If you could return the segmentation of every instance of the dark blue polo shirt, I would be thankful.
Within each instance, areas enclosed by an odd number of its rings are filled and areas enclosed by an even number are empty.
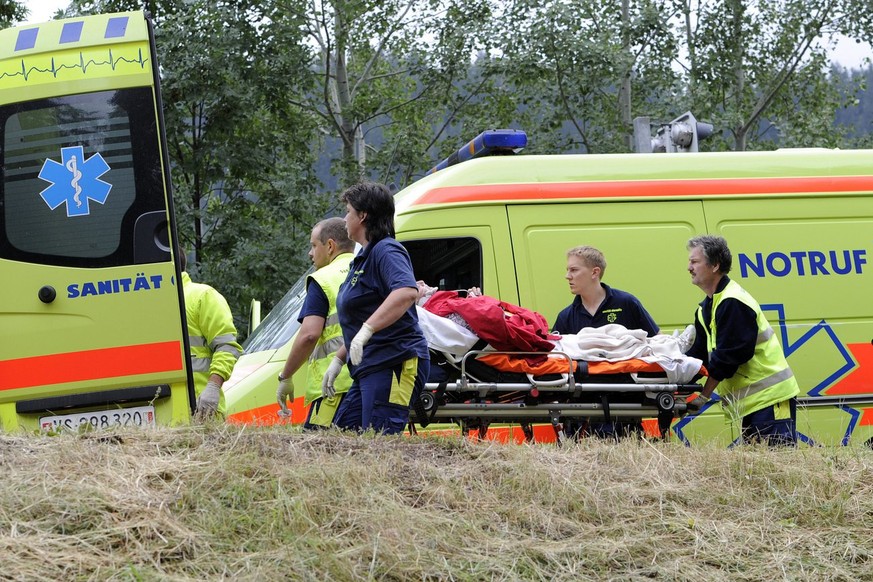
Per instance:
[[[571,304],[559,313],[552,328],[556,332],[562,334],[575,334],[585,327],[597,328],[610,324],[619,324],[628,329],[644,329],[650,337],[659,333],[659,328],[650,315],[635,296],[621,290],[612,288],[602,282],[601,284],[607,294],[593,316],[582,305],[581,297],[577,295]]]
[[[386,238],[368,245],[352,261],[347,279],[340,287],[337,299],[338,314],[346,350],[363,324],[379,307],[393,290],[407,287],[418,289],[409,256],[405,248],[393,238]],[[364,346],[362,361],[358,366],[348,365],[352,378],[360,378],[371,372],[389,367],[416,356],[422,359],[429,359],[427,343],[419,326],[414,304],[393,324],[375,333],[369,342]]]
[[[306,297],[298,315],[298,322],[302,322],[305,317],[312,315],[320,316],[326,319],[330,310],[329,300],[321,287],[315,280],[310,278],[308,284]]]

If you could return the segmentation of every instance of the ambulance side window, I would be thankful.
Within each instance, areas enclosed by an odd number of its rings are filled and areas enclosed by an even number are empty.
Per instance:
[[[431,239],[401,241],[410,255],[416,278],[444,290],[458,290],[473,287],[482,287],[482,251],[480,241],[471,237]],[[483,288],[483,294],[488,292]]]
[[[153,262],[170,258],[160,248],[167,245],[165,197],[153,95],[150,88],[135,88],[43,99],[0,107],[3,179],[0,188],[0,257],[32,263],[76,267],[102,267]]]

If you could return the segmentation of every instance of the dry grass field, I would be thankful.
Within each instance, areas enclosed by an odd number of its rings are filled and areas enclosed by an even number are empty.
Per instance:
[[[46,437],[1,436],[0,533],[3,579],[22,580],[685,580],[695,581],[873,580],[873,452],[865,448],[735,449],[691,449],[675,443],[637,441],[616,443],[589,440],[567,446],[480,443],[451,438],[349,436],[337,433],[303,434],[288,429],[215,426]]]

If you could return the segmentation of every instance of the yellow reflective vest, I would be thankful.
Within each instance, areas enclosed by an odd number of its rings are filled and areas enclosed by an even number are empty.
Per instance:
[[[195,382],[195,393],[198,397],[205,387],[211,374],[216,374],[227,380],[230,376],[237,360],[241,355],[243,350],[237,339],[237,334],[231,311],[224,297],[216,290],[209,285],[193,282],[187,272],[182,272],[182,279],[190,348],[190,360]],[[224,394],[221,390],[219,412],[223,414],[225,410]]]
[[[722,291],[712,296],[712,310],[709,328],[705,324],[701,307],[697,311],[697,318],[707,335],[707,349],[710,354],[715,349],[717,342],[716,311],[721,301],[727,298],[732,298],[740,301],[755,312],[758,331],[756,344],[752,358],[741,365],[733,376],[720,382],[718,388],[718,393],[729,412],[728,421],[735,420],[796,396],[800,393],[799,386],[785,358],[784,353],[773,330],[756,300],[736,282],[731,279]]]
[[[304,402],[307,406],[314,400],[321,397],[321,383],[328,366],[336,353],[343,344],[342,332],[337,313],[336,301],[339,288],[347,277],[350,263],[354,256],[352,252],[339,255],[329,264],[318,270],[310,276],[321,288],[328,300],[329,308],[324,327],[309,359],[309,382],[306,389]],[[337,395],[348,391],[352,383],[347,366],[344,366],[334,384]]]

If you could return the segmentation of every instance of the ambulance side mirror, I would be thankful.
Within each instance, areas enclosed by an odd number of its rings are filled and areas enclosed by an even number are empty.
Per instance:
[[[247,336],[251,334],[261,323],[261,302],[253,298],[250,305],[249,318],[248,331]]]

